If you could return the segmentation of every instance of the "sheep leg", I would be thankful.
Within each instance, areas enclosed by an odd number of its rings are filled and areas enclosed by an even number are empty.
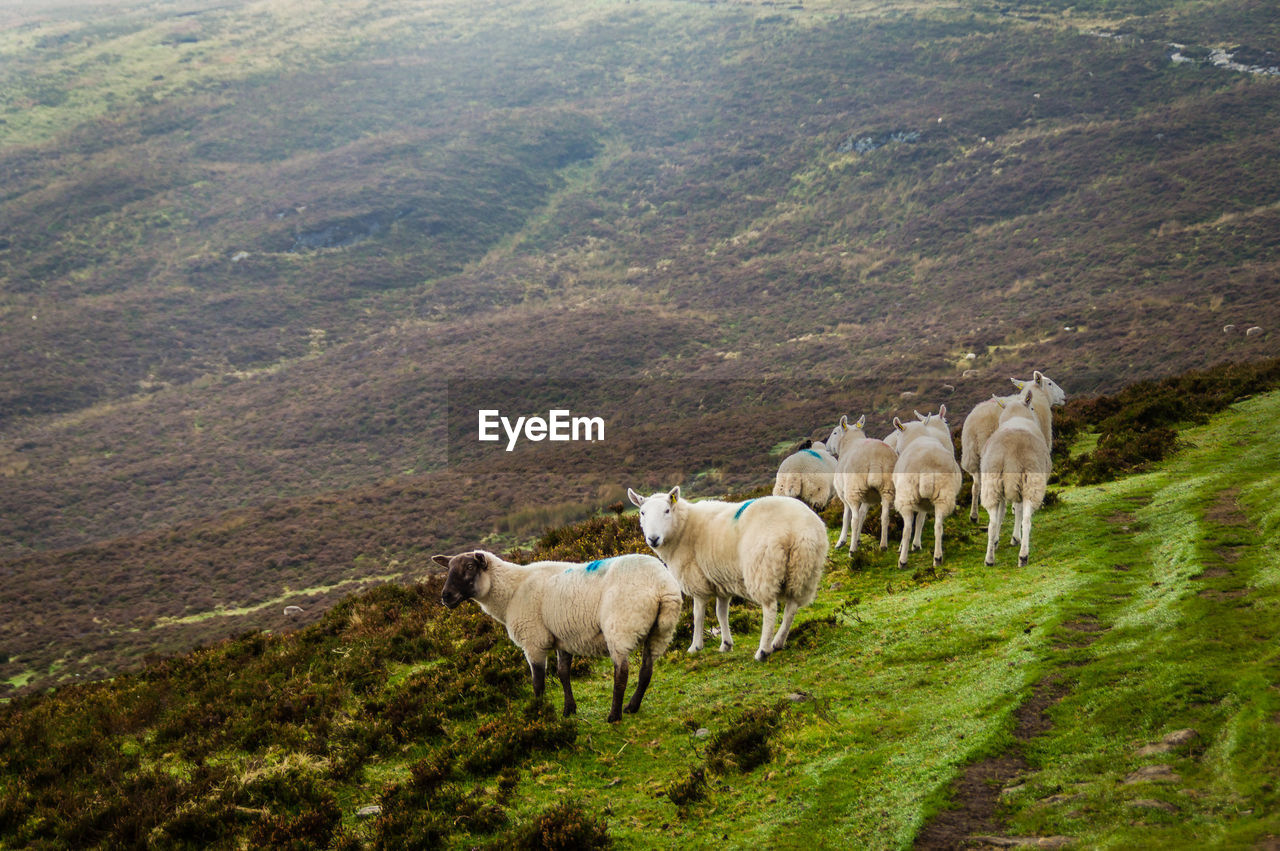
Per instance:
[[[733,642],[730,630],[729,615],[729,597],[717,597],[716,602],[716,615],[720,627],[722,642],[719,649],[720,652],[727,652],[731,650],[733,646]]]
[[[914,525],[914,535],[912,543],[912,551],[918,551],[922,549],[922,543],[923,531],[927,520],[928,512],[925,510],[920,510],[915,513],[913,527]]]
[[[881,520],[881,532],[879,548],[881,553],[887,551],[889,544],[889,530],[891,521],[889,504],[887,500],[882,499],[880,504]]]
[[[777,615],[777,602],[774,600],[762,605],[762,628],[759,648],[754,656],[755,660],[761,662],[766,661],[772,651],[770,641]]]
[[[1005,505],[1003,500],[999,500],[996,505],[988,508],[988,538],[985,562],[986,566],[995,566],[995,551],[998,544],[1002,522],[1005,512]]]
[[[943,549],[942,544],[944,529],[945,516],[935,509],[934,514],[934,531],[935,543],[933,557],[933,564],[935,568],[942,564],[943,556]]]
[[[914,520],[914,511],[909,508],[902,513],[903,521],[903,529],[901,546],[899,560],[899,568],[905,569],[907,565]]]
[[[642,652],[641,664],[636,689],[625,708],[626,713],[636,713],[640,707],[641,702],[646,692],[652,675],[653,665],[653,655],[647,642]]]
[[[557,649],[557,674],[561,682],[564,696],[563,716],[567,717],[576,713],[576,703],[572,691],[570,679],[570,668],[573,657],[567,651]]]
[[[541,699],[545,690],[545,656],[540,659],[536,660],[533,656],[526,654],[531,670],[534,694],[535,699]]]
[[[1013,517],[1012,532],[1010,545],[1018,545],[1022,537],[1022,518],[1020,510],[1021,502],[1010,502]]]
[[[835,545],[837,549],[843,545],[847,539],[848,532],[849,532],[852,510],[848,503],[845,503],[843,514],[842,529],[839,537]],[[851,545],[850,549],[852,550],[855,545]]]
[[[691,654],[700,651],[704,645],[704,624],[706,604],[706,599],[694,597],[692,607],[692,616],[693,620],[692,629],[692,642],[687,652]]]
[[[795,615],[799,607],[799,603],[794,600],[788,600],[784,606],[782,622],[772,641],[772,651],[776,651],[783,648],[789,635]]]
[[[607,718],[608,723],[615,723],[621,719],[623,700],[629,673],[627,656],[622,656],[620,660],[614,657],[614,673],[613,696],[611,710]]]
[[[859,546],[861,534],[869,508],[869,503],[863,502],[858,505],[856,516],[856,521],[852,537],[850,543],[850,552],[852,553]]]
[[[1023,567],[1027,566],[1029,559],[1029,552],[1031,531],[1032,505],[1031,500],[1024,500],[1018,508],[1020,508],[1023,516],[1022,521],[1022,534],[1020,551],[1019,556],[1019,566]]]
[[[979,523],[979,506],[981,487],[979,473],[972,473],[972,480],[970,519],[974,523]]]

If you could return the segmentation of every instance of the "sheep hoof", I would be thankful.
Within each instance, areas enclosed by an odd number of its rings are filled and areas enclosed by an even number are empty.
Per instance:
[[[907,561],[899,561],[898,566],[899,569],[903,570],[907,569],[908,565]]]
[[[754,655],[754,659],[759,662],[764,662],[768,660],[770,653],[763,650],[758,650]]]
[[[607,717],[606,721],[609,723],[618,723],[621,719],[621,713],[616,713],[611,712]]]
[[[933,559],[933,565],[935,568],[942,565],[942,557],[938,556]]]
[[[991,560],[985,560],[985,565],[989,567],[994,567],[995,565],[994,559],[989,559]]]
[[[563,717],[568,717],[576,714],[576,704],[566,704],[563,708]]]
[[[1025,567],[1028,565],[1029,557],[1027,556],[1019,556],[1019,567]]]
[[[723,642],[719,648],[719,652],[723,653],[728,652],[732,650],[733,646],[732,642]]]
[[[703,648],[699,645],[691,645],[687,650],[687,654],[695,654]]]

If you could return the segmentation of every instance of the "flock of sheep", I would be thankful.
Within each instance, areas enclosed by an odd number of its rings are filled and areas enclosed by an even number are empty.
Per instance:
[[[864,417],[852,424],[843,415],[825,442],[807,444],[779,465],[773,495],[737,502],[685,499],[678,488],[645,496],[628,489],[629,498],[638,507],[642,534],[656,555],[630,554],[585,563],[547,561],[518,566],[482,549],[433,559],[447,570],[441,601],[451,609],[471,598],[506,628],[529,662],[536,697],[543,697],[547,660],[554,649],[567,717],[577,711],[569,680],[572,655],[609,656],[615,669],[610,723],[639,708],[651,678],[653,662],[671,643],[685,595],[693,600],[693,654],[703,648],[706,605],[714,599],[723,653],[733,648],[728,605],[735,596],[762,606],[763,618],[756,660],[763,661],[785,645],[797,610],[814,600],[829,551],[826,523],[808,506],[824,507],[834,495],[845,504],[842,530],[836,545],[856,549],[869,505],[882,505],[880,550],[888,549],[889,506],[904,518],[898,566],[906,568],[909,551],[920,548],[926,516],[934,513],[934,566],[941,564],[944,519],[955,510],[965,471],[973,477],[972,519],[977,522],[979,498],[989,517],[986,565],[992,565],[1005,512],[1013,506],[1013,543],[1020,544],[1019,565],[1028,563],[1032,515],[1043,500],[1051,464],[1052,406],[1064,404],[1066,394],[1050,379],[1037,371],[1029,381],[1013,380],[1018,392],[979,403],[964,421],[958,462],[944,407],[905,423],[895,417],[893,430],[883,441],[867,437]],[[623,707],[631,652],[641,649],[641,667],[632,699]],[[779,601],[783,604],[782,620],[774,633]]]

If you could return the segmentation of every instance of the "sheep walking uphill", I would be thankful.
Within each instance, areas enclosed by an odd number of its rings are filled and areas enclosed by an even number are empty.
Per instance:
[[[776,475],[772,495],[794,497],[820,509],[828,505],[833,493],[833,479],[837,461],[825,444],[806,441],[800,449],[782,461]]]
[[[904,524],[899,560],[899,568],[907,567],[909,548],[920,549],[925,516],[931,510],[934,515],[935,545],[933,555],[933,566],[940,565],[943,557],[942,542],[944,521],[954,510],[962,482],[961,470],[955,459],[954,448],[945,419],[946,407],[942,406],[938,414],[926,417],[922,420],[905,424],[895,417],[894,426],[900,433],[898,458],[894,470],[894,508],[902,515]],[[910,547],[914,530],[914,547]]]
[[[785,645],[797,609],[813,601],[826,561],[829,543],[824,522],[803,503],[787,497],[767,496],[740,503],[706,500],[694,502],[681,498],[679,486],[667,492],[644,497],[629,489],[629,497],[640,509],[641,528],[647,542],[667,565],[685,593],[693,599],[693,638],[690,654],[703,648],[703,626],[707,601],[714,599],[722,637],[721,652],[729,651],[733,645],[727,608],[732,597],[741,597],[760,605],[763,611],[761,637],[755,660],[762,661]],[[784,604],[782,623],[771,638],[779,600]]]
[[[1021,399],[1007,403],[1000,399],[999,405],[1002,411],[999,426],[983,448],[981,466],[981,500],[988,514],[988,538],[985,563],[992,567],[1007,504],[1013,505],[1014,512],[1012,543],[1020,543],[1019,566],[1028,564],[1032,513],[1042,504],[1051,467],[1051,454],[1033,409],[1033,391],[1029,388]]]
[[[570,682],[571,655],[610,656],[614,667],[614,685],[609,722],[619,721],[628,677],[628,657],[637,646],[643,650],[637,686],[624,711],[637,712],[650,681],[654,659],[667,649],[676,627],[682,603],[679,586],[659,560],[647,554],[626,555],[582,564],[549,560],[521,566],[480,550],[450,557],[437,555],[433,561],[448,568],[441,601],[451,609],[473,598],[487,614],[506,626],[509,637],[522,648],[530,665],[535,697],[543,697],[546,661],[553,648],[557,655],[557,672],[564,691],[564,716],[577,712]]]
[[[835,491],[844,504],[843,525],[836,547],[840,547],[848,539],[851,554],[857,547],[870,504],[881,504],[881,528],[880,551],[888,549],[889,514],[895,495],[893,474],[898,454],[884,441],[866,437],[864,430],[865,416],[851,426],[844,416],[828,441],[836,441],[838,459],[834,481]]]
[[[976,523],[979,519],[978,509],[981,490],[981,459],[983,447],[998,427],[1002,410],[994,397],[976,405],[966,418],[962,426],[961,441],[961,468],[973,478],[970,520]],[[1025,390],[1030,389],[1034,393],[1033,410],[1047,445],[1052,447],[1052,407],[1065,405],[1066,394],[1052,379],[1037,370],[1030,381],[1011,378],[1011,382],[1019,389],[1017,393],[999,399],[1007,404],[1019,400]]]

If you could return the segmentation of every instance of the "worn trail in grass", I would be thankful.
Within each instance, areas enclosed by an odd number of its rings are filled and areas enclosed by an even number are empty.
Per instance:
[[[951,781],[965,763],[1005,751],[1013,742],[1014,711],[1045,676],[1056,676],[1067,694],[1050,712],[1054,727],[1025,745],[1030,770],[1001,801],[1011,835],[1070,835],[1090,847],[1249,843],[1280,830],[1270,765],[1280,764],[1280,662],[1275,643],[1279,511],[1267,500],[1280,484],[1275,445],[1280,394],[1243,401],[1210,425],[1185,431],[1188,449],[1155,471],[1111,484],[1063,491],[1061,505],[1036,517],[1031,566],[1019,569],[1012,549],[1001,548],[994,569],[982,566],[983,533],[949,542],[941,576],[916,578],[893,568],[893,553],[875,557],[870,569],[850,571],[847,553],[836,554],[818,601],[803,616],[791,647],[760,666],[748,658],[759,616],[750,610],[733,653],[685,657],[682,647],[667,654],[641,714],[613,727],[603,722],[609,682],[599,666],[578,685],[580,746],[565,760],[536,766],[528,782],[550,793],[575,795],[608,818],[612,834],[626,846],[661,844],[793,847],[907,847],[930,816],[948,803]],[[663,797],[665,786],[702,764],[704,743],[693,731],[722,729],[741,709],[779,701],[790,706],[771,762],[747,774],[712,775],[706,800],[678,808]],[[1139,748],[1183,727],[1197,730],[1196,739],[1157,756],[1138,756]],[[1125,782],[1133,772],[1149,764],[1169,764],[1177,782]],[[536,793],[527,802],[531,813],[546,800]]]

